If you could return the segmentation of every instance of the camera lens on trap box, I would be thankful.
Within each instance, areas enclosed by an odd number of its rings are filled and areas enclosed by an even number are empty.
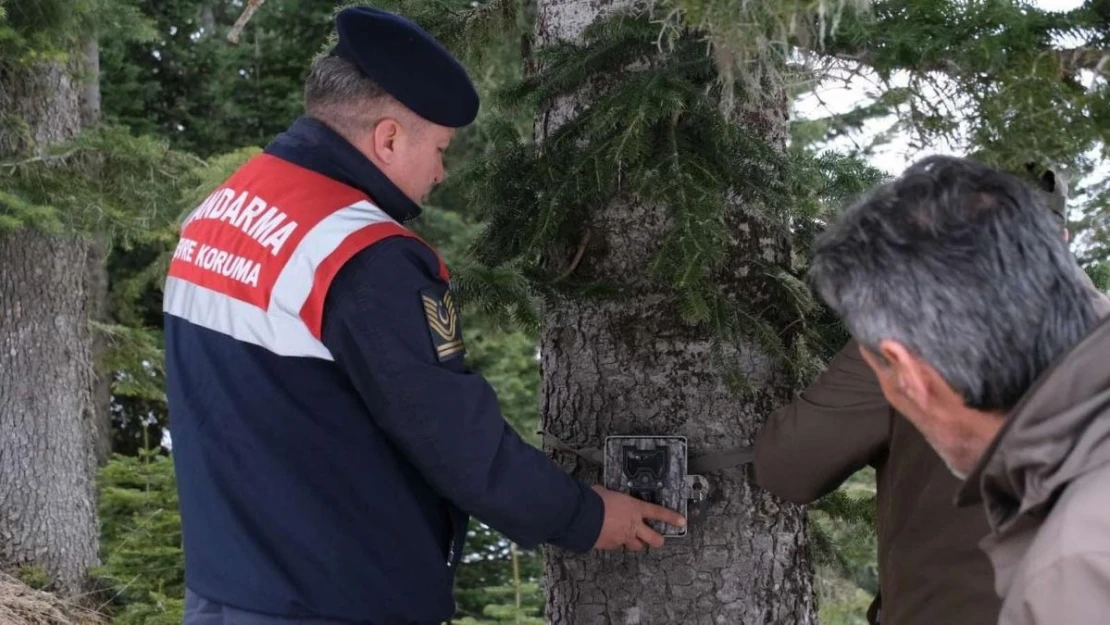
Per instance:
[[[659,505],[661,504],[661,491],[664,486],[664,479],[668,463],[668,450],[664,447],[659,447],[652,449],[641,449],[631,445],[626,445],[623,449],[623,472],[628,479],[627,484],[631,495],[645,501]]]

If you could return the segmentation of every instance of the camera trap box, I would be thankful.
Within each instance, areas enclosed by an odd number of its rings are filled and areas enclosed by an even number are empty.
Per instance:
[[[608,436],[605,441],[603,479],[605,487],[675,511],[689,519],[688,504],[690,500],[703,501],[708,493],[708,484],[702,476],[687,475],[688,451],[686,438],[679,436]],[[658,521],[648,521],[648,525],[665,537],[679,537],[687,535],[687,528],[674,526]]]

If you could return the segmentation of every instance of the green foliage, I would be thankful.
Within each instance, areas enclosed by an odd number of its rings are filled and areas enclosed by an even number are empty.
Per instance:
[[[511,59],[505,52],[504,43],[512,45],[516,41],[509,35],[521,32],[526,25],[522,22],[522,12],[517,0],[490,0],[486,2],[473,2],[466,0],[385,0],[374,5],[382,10],[398,12],[421,26],[435,37],[468,67],[498,70],[492,66],[504,64]],[[366,4],[358,0],[347,0],[339,7],[362,5]],[[328,47],[335,42],[334,33],[329,36]]]
[[[873,600],[874,596],[827,567],[817,566],[816,584],[818,599],[818,619],[821,625],[867,625],[866,612]]]
[[[844,113],[806,122],[797,129],[798,137],[830,139],[851,136],[863,155],[901,135],[910,137],[914,148],[944,149],[945,142],[988,163],[1012,171],[1021,171],[1025,162],[1051,163],[1072,181],[1069,228],[1081,243],[1076,247],[1083,265],[1110,259],[1106,227],[1110,204],[1105,176],[1098,173],[1099,159],[1106,159],[1110,109],[1110,82],[1100,66],[1110,40],[1110,14],[1101,0],[1090,0],[1070,10],[1017,0],[887,0],[874,2],[869,10],[846,11],[819,58],[810,57],[814,81],[826,76],[820,72],[836,67],[839,75],[864,74],[872,86],[867,100]],[[859,141],[863,124],[884,117],[893,124],[873,140]],[[1087,175],[1094,178],[1089,188],[1079,182]]]
[[[107,345],[103,366],[114,373],[115,378],[112,390],[115,397],[128,397],[153,402],[165,402],[163,379],[163,355],[159,338],[154,332],[147,328],[126,326],[119,324],[94,323],[94,327],[106,339]]]
[[[101,472],[99,483],[99,516],[101,524],[101,556],[103,564],[95,573],[118,592],[110,605],[116,625],[178,625],[183,618],[184,566],[181,544],[181,524],[172,461],[167,455],[142,453],[136,456],[114,456]]]
[[[540,586],[535,582],[522,583],[519,589],[511,585],[503,586],[494,586],[483,588],[481,617],[465,616],[451,621],[453,625],[544,625],[546,621],[542,618],[544,597]],[[517,606],[514,599],[519,591],[522,605]]]
[[[158,133],[176,147],[205,157],[223,154],[247,146],[263,146],[302,111],[303,80],[314,57],[330,48],[333,42],[332,16],[344,3],[269,0],[250,22],[239,45],[228,44],[226,35],[243,6],[235,0],[137,0],[137,4],[156,26],[156,38],[102,41],[101,86],[106,116],[141,133]],[[392,1],[374,6],[398,9],[440,37],[449,46],[471,62],[473,78],[482,91],[519,73],[519,64],[510,59],[520,51],[516,41],[503,35],[519,31],[517,8],[510,2],[478,3],[415,1]],[[477,152],[485,147],[483,120],[488,116],[485,108],[476,124],[459,132],[454,154]]]
[[[334,3],[293,0],[269,0],[248,25],[240,45],[231,45],[225,37],[244,5],[236,0],[135,0],[142,11],[156,26],[157,36],[148,40],[102,40],[101,87],[105,117],[130,128],[138,134],[156,134],[166,138],[172,146],[205,157],[222,154],[247,146],[262,147],[302,111],[303,80],[313,55],[319,52],[332,27],[330,19]]]
[[[151,297],[155,280],[159,284],[165,268],[149,264],[154,256],[140,253],[160,246],[168,248],[173,237],[170,225],[180,212],[180,196],[199,182],[201,161],[189,155],[169,149],[166,142],[150,137],[136,137],[118,127],[102,126],[89,130],[72,141],[31,156],[0,163],[0,229],[33,228],[49,232],[75,232],[110,243],[110,314],[115,322],[95,324],[106,346],[101,369],[113,377],[112,390],[118,405],[122,401],[163,403],[160,340],[157,330],[160,320],[160,297]]]
[[[194,182],[193,171],[199,161],[185,154],[171,150],[165,142],[151,137],[136,137],[119,128],[104,126],[89,131],[70,142],[49,148],[39,155],[0,162],[0,228],[32,227],[48,231],[56,231],[63,228],[83,233],[106,235],[111,239],[127,242],[140,239],[163,225],[174,215],[182,189]]]
[[[874,495],[861,497],[855,497],[849,494],[844,490],[838,490],[831,493],[813,505],[811,509],[823,512],[830,518],[843,521],[849,524],[867,527],[874,527],[876,522],[875,499]]]
[[[558,95],[574,93],[599,76],[614,74],[634,60],[651,61],[651,67],[601,89],[590,108],[552,134],[542,147],[526,144],[506,130],[506,142],[496,155],[460,177],[460,184],[473,186],[471,202],[487,208],[481,215],[488,224],[476,247],[478,259],[491,267],[524,257],[541,282],[552,283],[557,276],[538,267],[539,254],[555,242],[577,242],[581,221],[625,192],[676,206],[676,223],[653,270],[686,285],[691,298],[727,253],[723,214],[727,209],[726,194],[731,187],[758,200],[783,187],[776,171],[779,157],[720,116],[712,99],[702,92],[713,67],[695,41],[686,41],[668,57],[655,58],[657,29],[646,20],[620,16],[589,28],[582,45],[562,44],[545,51],[542,72],[506,93],[508,103],[540,109]],[[690,310],[705,309],[691,302]]]
[[[173,147],[211,158],[249,146],[262,147],[304,109],[301,100],[303,80],[314,56],[330,48],[332,34],[331,19],[342,3],[269,0],[247,26],[241,45],[231,45],[224,38],[243,6],[235,0],[143,0],[137,3],[156,25],[158,36],[150,40],[104,40],[101,44],[101,87],[105,117],[131,128],[135,133],[162,135]],[[483,95],[520,75],[519,33],[524,31],[522,11],[508,3],[473,4],[463,1],[404,0],[374,5],[383,8],[397,8],[432,32],[470,63],[472,78]],[[486,103],[474,124],[459,131],[446,158],[449,168],[489,149],[493,108]],[[466,214],[469,210],[462,198],[441,187],[432,197],[432,203]],[[527,113],[513,120],[521,131],[532,122]]]
[[[653,278],[674,288],[689,321],[710,328],[722,346],[755,335],[772,352],[796,364],[799,382],[846,339],[838,321],[814,302],[801,280],[811,241],[837,210],[879,179],[877,172],[854,159],[812,150],[813,143],[852,135],[877,115],[897,114],[922,142],[953,135],[961,115],[969,112],[975,146],[1000,165],[1032,157],[1086,171],[1088,148],[1101,146],[1110,113],[1104,89],[1076,90],[1075,62],[1045,54],[1050,36],[1084,27],[1085,42],[1105,46],[1105,21],[1093,1],[1072,13],[1053,15],[1009,1],[898,0],[873,3],[826,1],[791,3],[682,0],[657,6],[661,22],[623,16],[592,26],[583,43],[548,49],[525,64],[541,68],[498,99],[486,97],[477,124],[460,132],[447,161],[470,165],[436,193],[417,230],[446,254],[460,299],[470,363],[489,378],[513,427],[534,442],[539,366],[535,353],[536,301],[555,290],[578,297],[619,295],[622,285],[584,284],[539,262],[545,249],[578,246],[590,214],[617,198],[640,197],[667,206],[672,225],[651,268]],[[100,327],[115,350],[117,425],[132,449],[155,445],[165,418],[159,351],[160,283],[175,236],[173,218],[194,206],[209,190],[300,113],[301,80],[313,55],[327,49],[334,3],[269,0],[234,47],[223,38],[242,7],[238,0],[85,1],[81,6],[137,6],[156,26],[137,37],[110,36],[100,42],[105,117],[209,159],[189,164],[181,181],[154,172],[158,192],[138,200],[145,179],[108,176],[92,202],[88,190],[102,175],[78,171],[72,186],[46,168],[80,153],[0,167],[0,227],[82,228],[130,235],[116,240],[111,259],[115,325]],[[179,540],[168,462],[115,459],[105,474],[105,567],[122,592],[115,607],[122,623],[180,623]],[[914,77],[908,85],[885,83],[874,101],[846,114],[794,126],[791,151],[765,146],[729,120],[730,98],[754,107],[777,86],[819,77],[785,63],[793,44],[876,68],[883,78],[908,68]],[[875,589],[873,491],[852,484],[811,511],[824,623],[856,623]],[[382,8],[401,8],[467,60],[483,95],[521,80],[520,35],[532,31],[527,7],[505,0],[482,3],[390,0]],[[539,554],[519,553],[520,586],[513,581],[509,542],[475,522],[456,593],[463,623],[535,622],[541,610]],[[738,209],[773,234],[790,237],[794,255],[789,264],[752,263],[770,302],[739,304],[715,287],[715,276],[728,261],[729,212]],[[0,17],[0,49],[31,49],[27,33],[53,40],[39,54],[57,54],[74,17],[46,11],[61,5],[18,0],[20,5],[42,4],[41,25],[31,29]],[[558,95],[587,91],[594,105],[536,147],[528,138],[536,111]],[[1104,218],[1083,216],[1091,245],[1082,252],[1096,281],[1110,276],[1092,263],[1110,258]],[[942,73],[962,100],[929,101]],[[159,215],[144,222],[131,208],[141,204]],[[790,342],[788,328],[804,327],[806,340]],[[118,25],[101,22],[102,34],[129,23],[121,10]],[[127,169],[139,173],[150,159],[134,159]],[[122,188],[122,205],[108,187]],[[34,174],[47,186],[39,193]]]
[[[778,106],[777,94],[795,82],[798,71],[787,64],[798,47],[822,51],[827,41],[836,32],[847,14],[866,13],[872,0],[802,0],[794,2],[709,0],[672,0],[658,5],[656,20],[661,23],[659,37],[660,41],[680,30],[691,29],[699,32],[704,40],[703,44],[714,56],[723,107],[729,111],[736,107],[756,111],[767,106]]]
[[[0,65],[21,66],[45,60],[68,61],[73,53],[92,33],[105,38],[137,41],[148,40],[154,36],[153,24],[138,10],[135,0],[6,0],[0,4]]]
[[[44,231],[55,231],[61,228],[61,222],[58,218],[53,207],[37,204],[26,200],[18,195],[0,189],[0,231],[29,227]]]
[[[1086,267],[1087,274],[1098,289],[1105,293],[1110,292],[1110,262],[1104,262],[1093,264]]]
[[[542,615],[543,595],[539,585],[543,572],[542,554],[535,551],[522,552],[516,549],[517,567],[515,577],[513,566],[513,547],[504,537],[477,521],[472,521],[469,528],[467,551],[457,573],[455,597],[458,608],[457,615],[467,622],[486,624],[504,621],[513,622],[513,618],[520,618],[522,624]],[[519,579],[520,603],[517,607],[517,580]]]
[[[1090,167],[1088,152],[1093,148],[1103,149],[1108,136],[1110,103],[1107,81],[1091,81],[1082,74],[1095,68],[1110,37],[1110,19],[1101,3],[1092,1],[1068,12],[1051,11],[1013,0],[889,0],[875,3],[871,12],[847,12],[826,52],[858,62],[877,71],[883,92],[894,92],[905,107],[900,129],[913,133],[923,146],[945,139],[958,140],[966,128],[970,148],[986,161],[1015,171],[1028,160],[1068,165],[1077,172]],[[907,85],[893,90],[892,78],[897,72],[909,73]],[[1071,50],[1061,50],[1059,40],[1066,41]]]
[[[492,268],[476,262],[464,256],[462,261],[455,266],[456,273],[452,281],[453,287],[461,302],[478,315],[502,327],[518,329],[534,335],[539,332],[540,322],[537,311],[538,305],[530,284],[517,263]]]
[[[899,106],[906,105],[912,94],[906,89],[897,87],[883,91],[872,102],[861,105],[846,112],[816,119],[801,119],[794,122],[791,129],[792,137],[795,141],[803,145],[827,143],[843,137],[852,136],[862,131],[867,123],[877,118],[897,114]],[[870,151],[864,148],[863,153]]]
[[[51,577],[47,570],[41,566],[35,565],[23,565],[18,569],[16,577],[21,582],[30,588],[37,590],[45,590],[49,588],[51,584]]]
[[[499,100],[510,110],[542,110],[558,97],[588,91],[592,104],[537,145],[521,137],[509,122],[490,131],[496,146],[485,159],[476,159],[451,181],[472,206],[480,206],[484,229],[471,251],[483,273],[462,283],[465,292],[484,303],[486,310],[525,310],[533,299],[559,289],[583,296],[582,287],[618,295],[623,285],[585,285],[569,280],[563,268],[544,267],[543,254],[557,245],[576,249],[589,234],[585,226],[591,215],[619,199],[656,202],[667,207],[672,223],[647,271],[657,281],[674,289],[685,322],[708,328],[717,339],[714,357],[727,363],[727,346],[753,339],[783,361],[794,365],[800,378],[808,374],[814,362],[804,344],[790,341],[782,332],[818,309],[793,267],[745,257],[772,303],[745,301],[717,285],[732,252],[731,219],[737,213],[779,239],[789,238],[790,223],[810,224],[831,202],[860,192],[877,174],[856,162],[829,154],[816,159],[803,152],[786,154],[755,137],[720,110],[721,89],[712,86],[717,70],[698,35],[685,35],[669,39],[661,51],[659,27],[643,15],[619,14],[586,28],[582,43],[559,43],[545,50],[538,59],[542,70],[501,92]]]
[[[1103,176],[1093,179],[1087,187],[1079,186],[1072,195],[1078,197],[1081,193],[1086,201],[1082,204],[1083,214],[1077,216],[1074,211],[1069,211],[1069,227],[1082,264],[1089,266],[1097,273],[1099,264],[1110,263],[1110,178]]]
[[[851,477],[842,487],[811,506],[808,512],[812,551],[814,556],[821,622],[826,624],[859,625],[865,624],[864,613],[879,589],[875,526],[875,474],[873,469],[868,468]]]

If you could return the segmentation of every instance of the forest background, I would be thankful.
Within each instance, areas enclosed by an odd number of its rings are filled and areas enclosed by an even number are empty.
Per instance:
[[[181,215],[301,113],[301,84],[313,57],[326,49],[336,4],[329,0],[267,0],[232,44],[227,35],[246,6],[242,0],[0,0],[0,112],[4,111],[4,83],[23,67],[75,49],[76,33],[97,33],[91,55],[83,56],[85,79],[98,83],[96,119],[70,140],[32,150],[3,139],[20,132],[15,116],[0,116],[0,231],[10,238],[23,229],[52,233],[78,231],[103,245],[107,281],[106,311],[93,326],[104,347],[98,367],[110,387],[110,449],[99,464],[96,489],[99,563],[91,570],[101,611],[122,625],[181,623],[183,584],[180,524],[174,487],[161,363],[161,283]],[[1069,218],[1076,255],[1104,290],[1110,282],[1110,193],[1104,158],[1110,108],[1106,96],[1108,3],[1104,0],[1068,4],[991,1],[782,2],[751,0],[767,23],[752,33],[721,17],[720,3],[690,1],[655,5],[648,27],[659,35],[688,28],[712,43],[702,49],[715,74],[743,89],[762,84],[731,57],[730,37],[750,37],[766,48],[782,47],[791,72],[775,84],[789,100],[788,136],[781,154],[791,173],[774,188],[795,200],[788,211],[795,277],[803,275],[806,245],[840,207],[868,186],[930,152],[969,153],[1018,171],[1030,160],[1066,173],[1072,182]],[[413,0],[390,6],[417,17],[466,60],[486,103],[476,124],[462,131],[448,155],[448,169],[463,172],[436,191],[416,229],[438,247],[461,277],[468,361],[496,387],[506,419],[527,439],[539,446],[541,369],[539,327],[527,263],[491,262],[488,246],[510,217],[493,213],[479,201],[490,193],[490,176],[514,150],[531,143],[538,104],[519,81],[535,77],[535,5],[526,0]],[[807,510],[820,619],[825,625],[858,624],[878,588],[873,525],[874,473],[868,469],[852,477],[837,493]],[[523,550],[474,521],[456,589],[459,625],[543,623],[543,553]],[[793,384],[799,389],[844,340],[843,331],[819,305],[804,309],[809,343]],[[45,567],[23,563],[13,572],[29,586],[53,591],[57,582]],[[594,35],[617,50],[629,35],[613,28]],[[590,70],[589,63],[561,66],[569,84]],[[698,318],[698,298],[692,297],[690,317]],[[778,330],[752,321],[770,335]]]

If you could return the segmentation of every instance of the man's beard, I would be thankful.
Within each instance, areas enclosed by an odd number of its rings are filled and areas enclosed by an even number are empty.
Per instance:
[[[938,444],[932,435],[925,435],[926,440],[940,458],[950,472],[961,481],[967,481],[968,473],[959,470],[949,458],[948,454],[942,451],[942,446]]]
[[[942,459],[950,472],[961,481],[966,481],[968,474],[960,471],[955,468],[947,459],[942,456]]]

